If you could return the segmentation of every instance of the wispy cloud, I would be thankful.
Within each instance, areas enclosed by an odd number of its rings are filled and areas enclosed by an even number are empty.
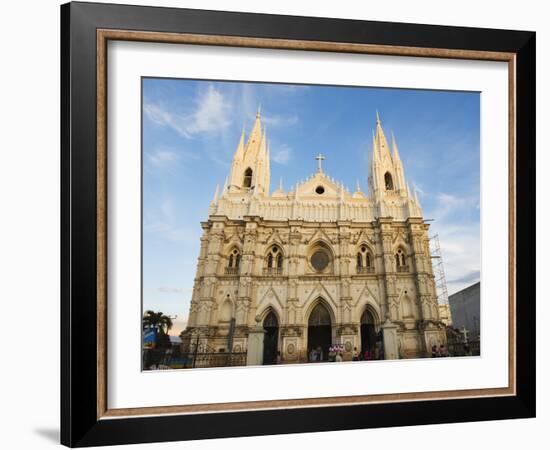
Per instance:
[[[479,210],[479,195],[471,196],[465,195],[461,196],[440,192],[435,195],[436,206],[429,213],[430,217],[441,223],[443,221],[448,219],[452,215],[458,216],[462,213],[468,212],[475,208]]]
[[[226,129],[231,123],[231,109],[229,103],[222,93],[210,84],[206,89],[198,93],[193,110],[188,112],[178,112],[159,103],[146,103],[144,106],[144,112],[147,118],[159,126],[165,126],[171,128],[179,134],[187,138],[191,138],[198,134],[211,133],[219,133]]]
[[[280,115],[272,114],[274,115],[266,114],[262,114],[262,122],[269,127],[275,127],[273,128],[282,127],[287,127],[295,125],[299,122],[299,117],[296,115]]]
[[[460,219],[466,217],[477,207],[478,199],[474,196],[466,196],[462,197],[446,193],[436,193],[435,198],[435,206],[425,215],[435,219],[431,232],[439,234],[439,238],[449,294],[456,292],[478,281],[480,276],[480,225],[478,220]]]
[[[274,149],[270,156],[272,161],[278,164],[285,165],[291,160],[292,156],[292,150],[287,144],[282,144]]]
[[[154,169],[162,169],[171,168],[180,162],[200,159],[199,155],[197,154],[180,149],[162,148],[158,148],[150,152],[145,154],[145,160],[148,166]]]
[[[413,194],[415,190],[421,197],[423,197],[427,194],[426,193],[419,184],[413,181],[412,186],[413,184]]]
[[[243,84],[240,88],[239,93],[235,100],[234,110],[243,112],[243,117],[240,119],[246,123],[252,123],[260,106],[261,110],[261,117],[263,125],[268,127],[268,131],[271,128],[283,128],[293,126],[300,122],[298,114],[293,113],[283,114],[279,113],[275,113],[269,109],[269,105],[274,104],[273,100],[263,104],[262,99],[273,97],[274,100],[280,100],[282,97],[295,96],[297,90],[303,88],[290,85],[268,85],[260,89],[256,85],[250,84]]]
[[[175,152],[166,150],[158,150],[154,152],[146,155],[148,162],[153,166],[157,168],[163,168],[169,166],[173,164],[178,160],[178,156]]]
[[[199,237],[197,231],[193,228],[189,226],[185,226],[178,223],[175,212],[176,210],[174,203],[171,197],[165,197],[158,206],[157,208],[147,208],[147,214],[144,218],[144,232],[155,234],[164,239],[174,242],[180,242],[188,244],[194,244]]]
[[[183,290],[182,288],[170,287],[162,286],[164,287],[159,287],[158,290],[159,292],[168,293],[179,293],[183,292]]]

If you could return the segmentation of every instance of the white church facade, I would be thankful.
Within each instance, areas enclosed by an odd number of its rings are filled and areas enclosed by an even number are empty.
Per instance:
[[[308,362],[313,350],[320,350],[321,359],[327,359],[328,348],[337,344],[343,349],[343,360],[351,360],[354,351],[388,358],[411,358],[428,356],[432,345],[446,344],[445,324],[440,320],[429,246],[428,230],[417,195],[412,195],[406,183],[404,169],[395,140],[390,145],[377,115],[371,150],[367,192],[362,192],[359,185],[353,193],[323,171],[323,155],[317,155],[317,171],[286,193],[281,187],[270,193],[270,159],[267,138],[258,113],[248,139],[243,132],[236,150],[227,182],[221,191],[217,190],[210,206],[208,220],[201,223],[203,232],[187,327],[182,334],[184,346],[190,352],[195,344],[214,352],[248,352],[248,363],[257,364]]]

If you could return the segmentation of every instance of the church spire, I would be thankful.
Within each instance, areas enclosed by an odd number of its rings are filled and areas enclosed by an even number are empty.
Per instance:
[[[245,148],[244,141],[245,143],[245,133],[244,124],[243,126],[239,142],[234,156],[234,160],[242,160],[244,156]]]
[[[254,124],[249,136],[248,141],[246,145],[246,151],[247,153],[251,151],[253,152],[258,150],[258,147],[262,139],[264,134],[262,128],[261,122],[260,107],[258,107]]]
[[[252,129],[247,139],[245,139],[244,127],[233,159],[229,181],[229,191],[237,193],[250,192],[256,194],[266,194],[269,192],[270,170],[269,154],[266,131],[261,122],[260,106],[259,106]]]
[[[378,111],[376,111],[376,125],[375,144],[378,151],[378,155],[381,160],[385,160],[386,158],[391,157],[389,150],[389,146],[384,132],[381,123]]]
[[[392,147],[393,151],[392,156],[394,163],[400,162],[400,158],[397,145],[395,139],[395,137],[392,130],[391,136],[392,134]]]
[[[378,151],[376,143],[375,131],[373,129],[372,131],[372,161],[377,161],[378,159]]]
[[[378,111],[376,111],[376,126],[373,135],[373,149],[370,160],[369,179],[369,189],[371,194],[378,200],[383,200],[386,195],[398,195],[402,197],[407,197],[408,195],[404,172],[395,137],[392,132],[391,137],[392,147],[389,145],[383,129]]]

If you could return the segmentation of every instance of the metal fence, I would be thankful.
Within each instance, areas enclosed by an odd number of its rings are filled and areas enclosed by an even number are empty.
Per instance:
[[[188,353],[174,352],[170,350],[152,349],[144,349],[143,354],[143,370],[176,369],[215,367],[221,367],[242,366],[246,365],[246,352],[233,353],[223,352],[190,352]]]
[[[450,356],[480,356],[480,340],[472,340],[467,343],[461,342],[448,342],[448,346],[447,346]]]

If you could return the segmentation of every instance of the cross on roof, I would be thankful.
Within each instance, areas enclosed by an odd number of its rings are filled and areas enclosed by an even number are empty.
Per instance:
[[[463,326],[462,330],[459,331],[463,334],[464,340],[464,342],[467,343],[468,341],[468,337],[469,331],[465,328],[467,327]]]
[[[325,160],[325,156],[319,153],[315,158],[318,162],[318,172],[322,172],[322,161]]]

